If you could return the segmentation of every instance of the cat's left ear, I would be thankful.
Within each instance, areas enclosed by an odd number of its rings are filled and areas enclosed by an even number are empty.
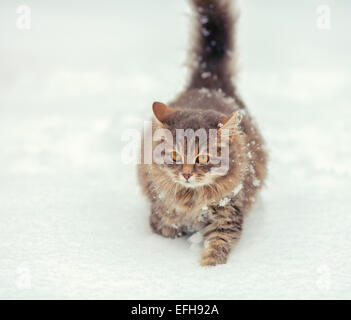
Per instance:
[[[220,121],[218,125],[219,129],[219,131],[228,130],[228,131],[231,137],[232,136],[236,134],[240,134],[241,130],[240,128],[240,124],[244,116],[244,111],[240,110],[239,110]]]
[[[156,119],[161,123],[170,115],[176,111],[162,103],[158,102],[154,102],[153,105],[153,112]]]

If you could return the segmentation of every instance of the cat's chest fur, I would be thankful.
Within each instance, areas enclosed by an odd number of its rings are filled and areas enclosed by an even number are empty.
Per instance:
[[[210,218],[212,213],[211,206],[215,205],[218,201],[214,198],[209,197],[209,195],[204,192],[200,192],[194,189],[187,189],[178,191],[173,199],[168,198],[168,201],[161,201],[164,199],[157,199],[161,202],[160,207],[166,206],[167,210],[161,212],[166,212],[169,216],[170,219],[174,220],[175,223],[180,225],[187,226],[189,233],[198,231],[204,227],[208,222]]]
[[[193,206],[190,207],[185,205],[181,202],[177,204],[177,203],[172,204],[172,211],[174,214],[173,218],[176,223],[177,224],[187,227],[187,233],[192,233],[200,230],[207,224],[209,217],[210,219],[211,212],[209,208],[205,202],[200,201],[200,199],[194,199]]]

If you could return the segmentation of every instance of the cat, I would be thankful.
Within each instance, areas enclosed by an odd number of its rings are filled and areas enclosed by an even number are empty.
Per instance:
[[[166,129],[172,133],[171,142],[176,144],[173,150],[163,152],[162,155],[170,161],[159,163],[154,161],[150,164],[141,163],[138,167],[138,179],[143,191],[149,199],[151,206],[150,224],[153,231],[165,237],[175,238],[199,232],[203,238],[202,266],[213,266],[226,263],[232,248],[240,237],[245,216],[255,201],[258,192],[264,183],[266,172],[267,155],[264,145],[264,141],[242,100],[238,95],[232,79],[235,74],[234,65],[234,43],[236,16],[233,12],[231,0],[190,0],[194,10],[196,35],[190,57],[190,80],[184,91],[173,101],[167,104],[155,102],[153,108],[152,134],[161,129]],[[225,173],[213,170],[217,166],[210,161],[211,153],[202,153],[200,143],[197,139],[192,150],[198,152],[191,160],[183,148],[186,144],[179,146],[174,138],[178,129],[205,130],[206,134],[211,130],[216,130],[220,142],[223,132],[227,133],[229,156],[228,167]],[[154,150],[166,139],[151,142]],[[206,144],[214,143],[207,138]]]

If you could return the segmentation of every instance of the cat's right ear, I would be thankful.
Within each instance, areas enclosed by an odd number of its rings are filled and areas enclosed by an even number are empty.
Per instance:
[[[153,112],[155,117],[158,122],[162,124],[165,119],[170,115],[175,112],[172,108],[170,108],[164,104],[159,102],[154,102],[153,105]]]
[[[243,118],[245,113],[241,110],[238,110],[224,119],[217,125],[221,128],[219,128],[218,132],[223,132],[225,129],[229,134],[229,138],[232,139],[236,136],[241,134],[240,124]]]

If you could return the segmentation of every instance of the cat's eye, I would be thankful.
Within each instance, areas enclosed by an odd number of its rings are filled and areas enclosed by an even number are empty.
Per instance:
[[[181,160],[181,156],[178,152],[174,151],[173,150],[171,157],[172,155],[172,160],[175,162],[179,162]]]
[[[209,162],[210,158],[208,155],[198,155],[196,159],[196,163],[201,164],[207,164]]]

